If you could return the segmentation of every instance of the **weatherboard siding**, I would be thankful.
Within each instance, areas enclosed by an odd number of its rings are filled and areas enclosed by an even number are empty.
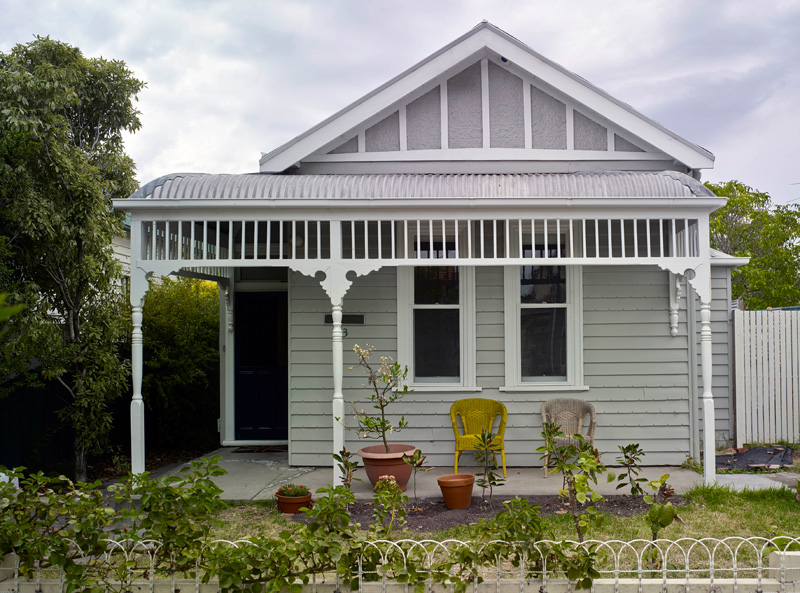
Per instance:
[[[548,391],[520,392],[500,391],[505,381],[503,267],[477,267],[475,275],[475,297],[476,383],[481,391],[447,392],[415,391],[394,407],[393,414],[403,414],[411,426],[390,440],[415,444],[423,450],[432,466],[447,466],[453,462],[453,438],[448,409],[453,401],[465,397],[485,397],[503,401],[510,412],[505,436],[508,466],[538,466],[541,462],[535,449],[541,445],[540,404],[553,397],[578,397],[594,403],[598,417],[596,446],[612,464],[618,455],[617,446],[637,442],[645,452],[645,465],[682,463],[691,445],[691,422],[686,300],[679,314],[679,336],[671,337],[669,322],[668,274],[656,267],[584,267],[584,382],[589,391],[559,392]],[[294,465],[330,465],[332,435],[331,325],[323,322],[331,303],[316,281],[299,274],[291,274],[290,411],[290,462]],[[365,325],[344,325],[344,392],[347,426],[353,428],[353,402],[362,409],[367,405],[362,373],[348,368],[357,362],[352,351],[353,344],[372,344],[380,354],[396,357],[396,270],[385,268],[355,280],[344,301],[344,314],[364,314]],[[717,346],[714,357],[715,373],[727,371],[726,348]],[[353,430],[345,433],[347,449],[355,451],[365,444]],[[715,312],[715,340],[723,338],[720,312]],[[472,454],[465,452],[462,463],[466,468],[474,463]]]
[[[645,451],[645,464],[670,464],[682,462],[690,447],[691,430],[685,306],[679,316],[679,335],[670,336],[669,315],[668,274],[656,267],[585,267],[584,274],[584,379],[590,390],[581,396],[594,403],[597,413],[596,447],[606,454],[604,461],[613,462],[618,454],[618,446],[635,442]]]

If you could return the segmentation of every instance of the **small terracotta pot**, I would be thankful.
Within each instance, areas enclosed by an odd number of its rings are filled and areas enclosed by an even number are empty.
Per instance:
[[[436,478],[442,493],[445,505],[449,509],[465,509],[470,506],[475,477],[473,474],[453,474]]]
[[[383,445],[368,446],[356,452],[362,458],[367,476],[373,486],[377,483],[382,475],[393,475],[401,490],[405,491],[409,479],[412,473],[412,468],[402,460],[404,456],[413,456],[416,449],[414,445],[400,444],[389,444],[390,451],[387,453]]]
[[[283,513],[297,514],[301,508],[310,506],[311,497],[311,493],[303,496],[286,496],[275,494],[278,509]]]

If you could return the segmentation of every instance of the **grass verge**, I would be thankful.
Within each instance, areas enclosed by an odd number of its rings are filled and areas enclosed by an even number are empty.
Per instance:
[[[661,532],[661,537],[667,539],[690,538],[763,537],[768,538],[777,535],[800,536],[800,506],[793,491],[787,488],[778,488],[738,492],[724,487],[697,486],[685,495],[688,503],[677,508],[682,523],[676,522]],[[273,501],[258,501],[236,504],[219,514],[223,525],[215,531],[215,537],[232,540],[260,533],[275,537],[290,524],[277,510]],[[587,538],[602,540],[651,539],[643,514],[628,517],[604,516],[603,525],[587,534]],[[410,537],[417,539],[452,539],[468,540],[473,537],[473,526],[461,525],[450,529],[421,533],[397,532],[397,538]],[[577,539],[570,515],[542,517],[553,539]]]

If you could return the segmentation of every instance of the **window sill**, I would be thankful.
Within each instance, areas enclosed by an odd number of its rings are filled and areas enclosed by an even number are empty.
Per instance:
[[[409,389],[415,392],[478,392],[482,391],[482,387],[478,386],[466,386],[443,383],[441,384],[428,384],[418,385],[408,384]]]
[[[586,385],[574,385],[552,384],[536,384],[532,383],[528,384],[513,386],[499,386],[499,392],[582,392],[587,391],[591,388]]]

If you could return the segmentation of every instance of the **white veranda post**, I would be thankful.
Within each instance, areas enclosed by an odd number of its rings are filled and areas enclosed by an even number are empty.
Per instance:
[[[343,386],[343,343],[342,320],[342,299],[332,304],[332,318],[333,324],[332,341],[333,384],[334,388],[332,404],[333,424],[333,452],[337,453],[344,448],[344,409]],[[333,467],[333,485],[341,485],[343,476],[339,467],[334,462]]]
[[[703,446],[704,481],[706,485],[713,485],[716,480],[715,464],[716,460],[715,450],[716,446],[715,435],[715,414],[712,390],[712,343],[710,298],[701,296],[700,314],[701,330],[701,369],[703,389],[702,399],[703,413]]]
[[[145,471],[145,439],[144,424],[145,418],[142,391],[143,365],[143,339],[142,326],[144,301],[146,292],[149,286],[146,274],[137,268],[131,267],[130,299],[132,306],[132,321],[133,325],[132,334],[132,399],[130,409],[131,437],[131,472],[136,475]]]

